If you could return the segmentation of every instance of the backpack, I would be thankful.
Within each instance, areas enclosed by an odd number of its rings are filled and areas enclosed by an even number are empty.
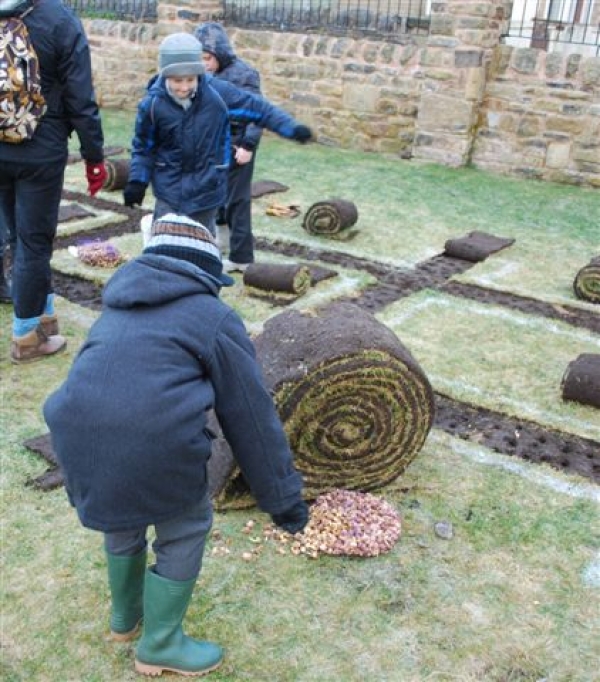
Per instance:
[[[31,7],[24,13],[13,17],[0,16],[0,142],[17,144],[32,138],[41,119],[46,112],[47,106],[41,90],[41,78],[39,61],[23,18],[32,9]]]

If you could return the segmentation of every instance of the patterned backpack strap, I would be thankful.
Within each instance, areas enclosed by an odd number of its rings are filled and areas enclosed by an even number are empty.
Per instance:
[[[22,17],[5,17],[0,19],[0,141],[17,144],[32,138],[41,119],[46,112],[47,106],[41,90],[41,77],[39,60],[26,25]]]

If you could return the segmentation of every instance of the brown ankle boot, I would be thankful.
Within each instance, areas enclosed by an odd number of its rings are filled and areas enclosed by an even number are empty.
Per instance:
[[[32,362],[54,354],[63,350],[66,346],[66,341],[64,337],[60,335],[47,335],[40,324],[33,330],[22,336],[13,336],[11,351],[11,362],[18,364]]]
[[[59,334],[59,327],[57,315],[55,314],[49,315],[43,314],[40,318],[40,324],[44,332],[48,336],[53,336]]]

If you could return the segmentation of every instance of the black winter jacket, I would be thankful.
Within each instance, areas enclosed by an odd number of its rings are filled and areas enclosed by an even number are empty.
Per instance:
[[[222,25],[216,22],[207,22],[196,28],[195,35],[202,44],[203,50],[215,56],[219,65],[218,71],[214,74],[215,78],[226,81],[241,89],[261,95],[260,76],[257,70],[237,56]],[[242,147],[253,152],[259,144],[263,129],[255,124],[232,120],[231,130],[233,145]]]
[[[103,161],[103,137],[101,123],[92,83],[91,61],[88,41],[80,21],[72,11],[59,0],[35,0],[33,10],[26,15],[24,19],[39,60],[42,83],[42,91],[48,106],[47,112],[42,119],[32,139],[18,144],[0,142],[0,161],[43,164],[53,162],[65,162],[68,154],[68,137],[74,129],[80,141],[82,158],[93,163]],[[21,0],[14,0],[15,7],[26,4]]]
[[[43,411],[52,436],[53,447],[64,472],[67,492],[84,526],[106,532],[129,531],[177,517],[207,492],[206,464],[211,452],[211,435],[206,428],[207,410],[214,408],[233,453],[260,507],[271,515],[288,509],[301,499],[302,479],[294,468],[289,445],[255,357],[255,350],[237,313],[219,299],[217,281],[193,264],[166,256],[144,255],[122,266],[109,281],[103,295],[104,310],[92,328],[63,385],[47,399]]]

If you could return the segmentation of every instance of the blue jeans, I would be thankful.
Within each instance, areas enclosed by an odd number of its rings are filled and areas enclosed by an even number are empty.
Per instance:
[[[152,545],[156,558],[155,573],[167,579],[177,581],[186,581],[197,577],[201,569],[206,540],[212,526],[213,515],[211,499],[206,495],[199,503],[175,519],[154,525],[156,537]],[[135,556],[146,547],[147,527],[138,530],[104,534],[106,551],[116,556]]]
[[[9,273],[5,269],[6,254],[10,249],[11,259],[15,248],[14,240],[14,236],[9,233],[9,227],[4,220],[0,220],[0,287],[4,287],[4,292],[8,297],[10,289],[9,280],[10,278]]]
[[[28,319],[40,316],[44,311],[48,294],[52,293],[50,261],[57,228],[59,209],[63,185],[65,164],[61,162],[35,165],[15,162],[2,163],[0,174],[0,234],[15,244],[12,267],[12,294],[15,318]]]

